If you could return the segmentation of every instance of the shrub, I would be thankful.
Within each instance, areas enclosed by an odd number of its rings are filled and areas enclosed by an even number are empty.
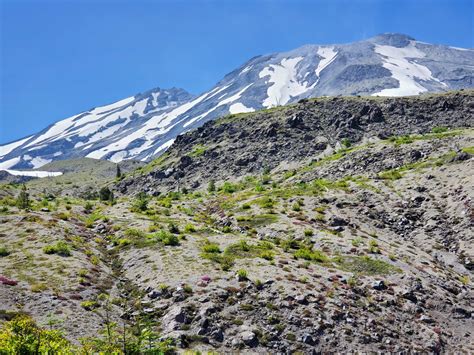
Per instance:
[[[98,301],[88,300],[86,301],[81,302],[81,307],[88,311],[91,311],[99,307]]]
[[[146,236],[146,234],[142,231],[138,229],[132,228],[128,228],[124,233],[126,237],[131,237],[139,239],[147,237]]]
[[[402,174],[399,171],[395,170],[390,170],[382,172],[381,172],[378,174],[379,178],[386,180],[397,180],[402,178]]]
[[[147,210],[148,208],[149,199],[147,195],[145,193],[141,192],[138,194],[137,194],[136,198],[131,208],[132,212],[143,212]]]
[[[91,264],[95,265],[95,266],[99,265],[100,261],[99,257],[98,257],[95,255],[91,255],[90,260]]]
[[[433,133],[438,134],[446,132],[449,129],[446,127],[439,126],[437,127],[433,127],[431,131]]]
[[[359,247],[362,242],[362,238],[358,237],[354,238],[351,242],[351,244],[355,247]]]
[[[376,240],[373,239],[369,241],[369,252],[372,253],[380,253],[380,249],[378,248],[378,244]]]
[[[4,247],[0,247],[0,257],[5,257],[11,254],[10,253],[5,247]]]
[[[43,329],[37,326],[32,318],[25,315],[21,315],[15,317],[10,321],[3,324],[0,333],[0,354],[7,354],[68,354],[72,353],[71,345],[68,340],[64,338],[61,332],[57,330],[49,330]]]
[[[177,234],[179,234],[180,233],[179,229],[177,225],[173,223],[169,223],[169,224],[168,228],[170,233]]]
[[[341,145],[345,148],[349,148],[351,145],[351,143],[349,139],[347,138],[343,138],[341,141]]]
[[[251,247],[247,242],[248,241],[242,240],[239,243],[239,245],[242,251],[246,251],[244,252],[250,251]]]
[[[468,275],[464,275],[459,277],[460,282],[464,285],[468,285],[470,280],[469,281],[469,277]]]
[[[58,241],[56,244],[43,247],[43,251],[47,254],[55,254],[66,257],[71,255],[71,251],[69,245],[63,241]]]
[[[261,251],[259,256],[264,259],[270,261],[272,261],[274,258],[274,253],[272,251],[268,250],[265,250]]]
[[[208,184],[208,192],[211,193],[212,193],[216,191],[216,187],[215,182],[214,180],[210,180]]]
[[[92,212],[92,211],[94,207],[92,203],[88,201],[88,203],[87,201],[84,207],[85,212],[88,213]]]
[[[25,184],[23,184],[22,187],[22,189],[19,194],[17,198],[16,204],[19,209],[29,209],[30,205],[29,194],[27,191],[27,189]]]
[[[30,289],[32,292],[37,293],[44,291],[48,289],[48,286],[46,284],[42,283],[36,283],[38,284],[33,284]]]
[[[388,274],[396,272],[401,272],[401,270],[382,260],[373,259],[367,256],[363,256],[361,257],[344,257],[334,258],[334,261],[344,270],[358,274],[371,275],[379,275]]]
[[[229,193],[231,194],[237,191],[238,190],[236,185],[229,182],[224,182],[223,186],[220,189],[221,191],[225,193]]]
[[[177,236],[167,231],[163,230],[161,230],[153,235],[153,236],[166,246],[175,246],[179,245],[179,240]]]
[[[69,215],[68,213],[60,212],[61,213],[57,213],[56,216],[59,219],[66,221],[69,219]]]
[[[248,276],[248,274],[246,270],[244,269],[239,269],[236,274],[237,274],[239,280],[246,280]]]
[[[322,252],[318,250],[314,250],[314,251],[307,248],[301,248],[294,253],[295,258],[300,258],[305,260],[318,262],[322,263],[328,261],[328,257]]]
[[[187,233],[192,233],[196,232],[196,229],[193,224],[187,223],[184,228],[184,232]]]
[[[304,230],[304,235],[307,237],[313,236],[314,235],[314,231],[311,229],[308,229]]]
[[[113,194],[108,187],[102,187],[99,191],[99,199],[102,201],[113,201]]]
[[[205,253],[221,253],[221,251],[219,246],[217,243],[213,243],[208,241],[202,248],[202,251]]]
[[[120,238],[118,241],[118,245],[121,246],[126,246],[131,244],[133,242],[129,239],[125,238]]]

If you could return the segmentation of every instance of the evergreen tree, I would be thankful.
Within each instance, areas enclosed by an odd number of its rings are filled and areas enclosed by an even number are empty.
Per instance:
[[[108,187],[104,187],[100,189],[99,193],[99,197],[101,201],[110,201],[111,194],[113,200],[113,195],[109,188]]]
[[[23,183],[22,189],[18,196],[17,200],[17,204],[18,208],[23,209],[29,209],[30,205],[29,194],[27,191],[26,185],[24,184]]]
[[[111,205],[115,204],[114,203],[114,195],[112,191],[111,190],[109,196],[108,200]]]
[[[208,186],[208,192],[210,192],[211,193],[216,191],[215,181],[214,180],[210,180]]]
[[[122,177],[121,169],[120,168],[119,164],[116,164],[116,178],[119,179]]]

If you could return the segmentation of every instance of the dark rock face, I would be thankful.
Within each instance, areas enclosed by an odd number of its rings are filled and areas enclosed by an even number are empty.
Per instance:
[[[212,179],[217,181],[249,174],[259,174],[265,169],[272,169],[284,162],[300,161],[321,153],[322,150],[333,147],[344,138],[355,144],[365,138],[376,137],[385,139],[391,136],[430,132],[433,127],[442,126],[454,128],[459,127],[470,127],[474,125],[474,94],[471,90],[447,94],[400,98],[324,98],[304,101],[295,105],[275,110],[257,112],[238,118],[206,122],[202,127],[178,137],[168,152],[169,158],[163,165],[148,174],[152,179],[145,176],[137,178],[132,182],[126,179],[120,182],[118,190],[122,192],[143,190],[147,185],[162,192],[184,186],[189,187],[198,181],[202,186]],[[206,151],[199,157],[189,157],[195,145],[206,146]],[[423,151],[410,153],[411,162],[423,158]],[[365,165],[370,168],[373,157],[365,157]],[[460,153],[455,159],[468,159],[466,153]]]

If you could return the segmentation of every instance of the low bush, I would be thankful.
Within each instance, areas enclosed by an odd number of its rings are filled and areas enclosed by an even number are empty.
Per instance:
[[[162,243],[167,246],[176,246],[180,244],[179,239],[176,235],[166,231],[163,230],[158,232],[153,235],[156,238]]]
[[[11,254],[10,253],[5,247],[4,247],[0,247],[0,257],[5,257]]]
[[[298,250],[293,254],[295,258],[299,259],[300,258],[305,260],[318,262],[321,263],[327,262],[329,259],[326,254],[325,255],[322,251],[316,250],[312,250],[308,248],[302,248]]]
[[[46,254],[56,254],[58,255],[68,257],[66,256],[71,256],[71,251],[69,246],[66,242],[62,241],[59,241],[53,245],[49,245],[44,247],[43,250]]]

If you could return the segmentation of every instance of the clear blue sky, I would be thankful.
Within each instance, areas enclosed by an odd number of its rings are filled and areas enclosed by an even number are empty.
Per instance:
[[[54,122],[93,107],[105,104],[158,86],[164,88],[176,86],[197,94],[211,87],[226,74],[250,58],[256,55],[292,49],[308,43],[319,44],[352,42],[385,32],[398,32],[408,34],[422,41],[464,47],[474,47],[473,0],[370,0],[352,1],[334,0],[318,1],[288,0],[284,1],[244,0],[185,1],[173,0],[114,0],[0,0],[0,73],[1,77],[0,98],[0,144],[37,132]]]

